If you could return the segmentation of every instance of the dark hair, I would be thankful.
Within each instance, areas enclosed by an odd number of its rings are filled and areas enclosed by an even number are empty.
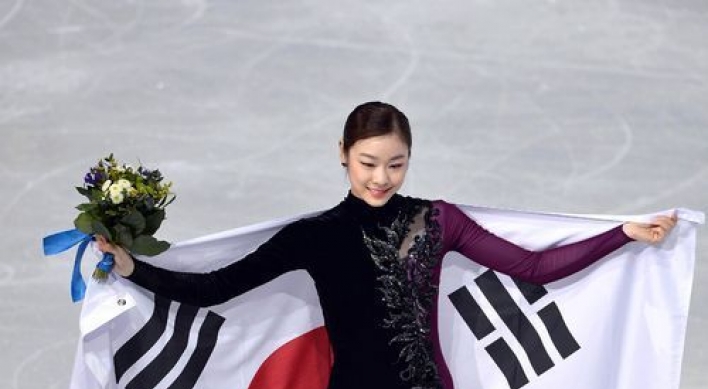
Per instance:
[[[378,102],[367,102],[356,107],[348,116],[344,128],[342,142],[342,148],[345,154],[357,141],[377,136],[387,135],[393,133],[398,134],[407,146],[410,154],[412,143],[412,137],[409,122],[406,116],[394,106],[386,103]]]

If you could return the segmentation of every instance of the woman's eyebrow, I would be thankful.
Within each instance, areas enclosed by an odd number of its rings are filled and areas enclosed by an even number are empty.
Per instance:
[[[369,158],[373,160],[378,160],[379,158],[373,155],[365,153],[359,153],[360,156]],[[404,154],[400,154],[391,158],[390,161],[393,161],[402,159],[406,158]]]
[[[374,160],[378,160],[379,159],[375,156],[365,153],[359,153],[359,156],[366,157]]]

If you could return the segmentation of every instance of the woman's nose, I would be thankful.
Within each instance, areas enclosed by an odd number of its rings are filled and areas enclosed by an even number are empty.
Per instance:
[[[376,169],[375,169],[373,177],[373,183],[380,186],[387,185],[389,181],[389,177],[385,167],[381,167]]]

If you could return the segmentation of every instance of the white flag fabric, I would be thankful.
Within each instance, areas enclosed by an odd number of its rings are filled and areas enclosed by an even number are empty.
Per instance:
[[[623,388],[678,389],[695,254],[696,226],[705,222],[703,213],[679,208],[679,224],[661,245],[653,246],[632,242],[577,274],[543,286],[522,283],[489,270],[453,252],[444,258],[439,297],[440,345],[452,374],[455,388],[544,389],[618,389]],[[151,388],[326,389],[332,358],[317,295],[312,281],[305,271],[293,271],[219,306],[197,308],[162,298],[113,275],[106,284],[90,283],[80,317],[81,334],[70,388]],[[614,227],[621,221],[648,221],[652,215],[623,216],[565,215],[501,210],[460,205],[461,209],[493,233],[530,249],[541,249],[583,239]],[[176,244],[164,254],[146,260],[158,266],[176,270],[203,272],[219,268],[252,251],[294,218],[259,224]]]

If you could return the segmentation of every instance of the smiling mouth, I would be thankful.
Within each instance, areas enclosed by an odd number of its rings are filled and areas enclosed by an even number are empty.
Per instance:
[[[381,189],[371,188],[367,188],[372,195],[372,196],[377,197],[383,197],[389,192],[391,188]]]

